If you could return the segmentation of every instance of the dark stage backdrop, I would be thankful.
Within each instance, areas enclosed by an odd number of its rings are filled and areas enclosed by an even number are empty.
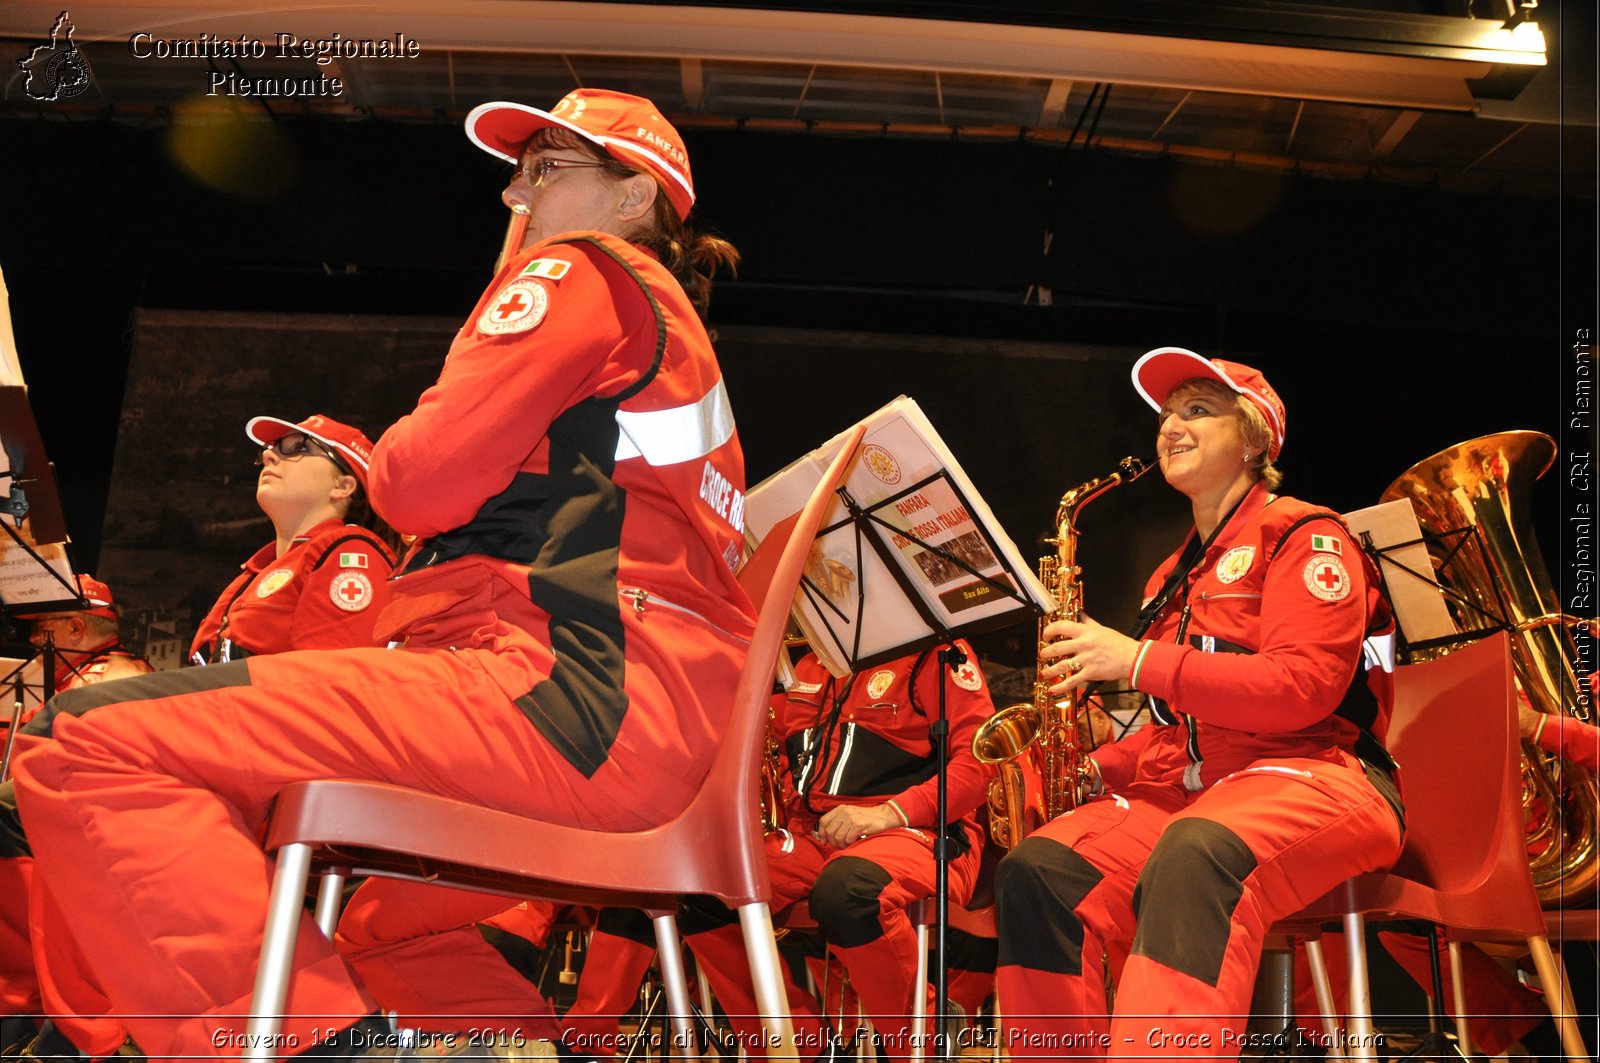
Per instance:
[[[133,319],[129,373],[109,491],[99,568],[128,610],[127,634],[163,667],[179,665],[198,621],[246,558],[271,537],[271,526],[254,502],[254,449],[242,433],[245,421],[262,413],[296,420],[316,411],[364,428],[375,440],[436,377],[459,321],[447,318],[138,310]],[[1058,500],[1067,489],[1111,472],[1124,454],[1153,460],[1155,420],[1129,386],[1128,369],[1145,347],[989,340],[739,325],[718,329],[715,340],[737,417],[752,485],[901,393],[916,398],[1024,555],[1033,559],[1047,551]],[[1468,436],[1515,427],[1551,429],[1502,388],[1490,410],[1451,409],[1440,426],[1417,409],[1418,392],[1340,373],[1291,375],[1282,355],[1238,349],[1229,356],[1259,366],[1281,386],[1289,411],[1285,490],[1343,510],[1371,504],[1393,478],[1432,451]],[[1125,630],[1138,607],[1144,578],[1184,535],[1189,517],[1182,499],[1154,473],[1083,508],[1079,521],[1086,606],[1097,619]],[[976,640],[980,651],[994,666],[1031,668],[1035,631],[1023,625]]]

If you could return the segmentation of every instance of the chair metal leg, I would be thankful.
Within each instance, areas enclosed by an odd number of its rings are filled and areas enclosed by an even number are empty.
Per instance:
[[[691,1003],[689,998],[685,963],[675,921],[671,914],[653,918],[657,941],[657,957],[664,984],[674,1036],[674,1047],[680,1058],[690,1058],[698,1054]]]
[[[278,852],[246,1034],[245,1060],[255,1063],[266,1063],[276,1058],[276,1046],[288,993],[288,983],[309,873],[312,851],[309,845],[297,843],[284,846]]]
[[[1447,946],[1452,982],[1452,1001],[1451,1006],[1455,1021],[1457,1046],[1462,1055],[1470,1057],[1474,1052],[1468,1027],[1461,945],[1457,940],[1449,940]]]
[[[713,1013],[713,994],[704,965],[697,958],[696,965],[696,984],[699,1006],[702,1013],[710,1017]]]
[[[315,911],[316,923],[329,940],[333,939],[340,913],[343,890],[346,878],[343,874],[329,871],[321,877]]]
[[[769,906],[764,901],[741,906],[738,910],[757,1002],[769,1042],[767,1056],[769,1061],[784,1059],[799,1061],[799,1049],[788,1009]]]
[[[1344,1056],[1341,1043],[1337,1006],[1334,1000],[1321,938],[1307,938],[1304,943],[1308,958],[1315,995],[1321,1015],[1321,1023],[1327,1042],[1327,1059],[1332,1063],[1342,1063]]]
[[[926,1054],[927,1030],[926,987],[928,983],[928,960],[929,928],[923,923],[916,926],[916,945],[917,965],[912,989],[913,997],[911,1031],[911,1063],[921,1063]]]
[[[1547,937],[1541,935],[1527,939],[1528,945],[1553,1019],[1560,1033],[1564,1051],[1570,1063],[1588,1063],[1587,1049],[1576,1019],[1577,1009],[1566,975],[1565,967],[1552,953]]]
[[[1358,912],[1346,914],[1343,920],[1349,972],[1348,1010],[1349,1014],[1349,1059],[1376,1061],[1375,1040],[1371,1017],[1371,1001],[1367,970],[1363,916]]]

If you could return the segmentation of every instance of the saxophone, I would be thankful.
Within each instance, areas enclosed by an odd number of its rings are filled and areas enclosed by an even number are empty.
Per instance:
[[[991,838],[1003,848],[1012,848],[1033,827],[1077,807],[1080,778],[1084,775],[1083,750],[1092,744],[1082,688],[1076,689],[1059,700],[1049,693],[1050,682],[1043,676],[1043,661],[1036,663],[1032,701],[1013,704],[999,710],[979,728],[972,741],[973,756],[982,763],[998,765],[998,776],[989,783],[988,800]],[[1076,523],[1078,509],[1117,485],[1131,482],[1146,472],[1150,465],[1131,456],[1123,458],[1115,472],[1075,487],[1061,497],[1056,516],[1056,535],[1045,540],[1056,552],[1040,559],[1037,575],[1056,601],[1056,609],[1038,619],[1038,650],[1044,650],[1044,629],[1056,620],[1082,620],[1082,590],[1076,558],[1078,535]],[[1023,763],[1033,766],[1042,782],[1042,793],[1029,802]]]

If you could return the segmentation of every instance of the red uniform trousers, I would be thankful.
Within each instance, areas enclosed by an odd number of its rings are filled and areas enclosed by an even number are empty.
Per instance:
[[[656,946],[653,924],[644,913],[634,909],[607,908],[599,913],[585,953],[574,1003],[562,1019],[562,1041],[579,1054],[603,1059],[615,1055],[620,1042],[619,1021],[638,1000],[641,983],[655,958]]]
[[[911,1051],[909,1020],[917,994],[923,995],[934,1015],[930,987],[914,985],[917,962],[916,932],[907,915],[906,906],[937,891],[932,834],[915,828],[898,828],[876,834],[839,850],[827,848],[806,832],[779,832],[766,838],[774,913],[809,899],[811,913],[828,940],[830,954],[844,965],[890,1059],[908,1059]],[[747,1046],[760,1045],[761,1029],[742,937],[737,924],[725,928],[688,934],[688,944],[705,968],[720,1001]],[[787,988],[803,1058],[825,1048],[816,1002],[792,983]],[[964,904],[971,898],[979,866],[980,849],[975,845],[949,863],[949,903]],[[969,838],[982,838],[970,818],[966,824]]]
[[[8,902],[0,905],[0,1015],[21,1015],[38,1013],[40,1006],[39,986],[34,968],[27,905],[15,901],[29,896],[33,877],[33,861],[30,857],[8,856],[0,859],[0,896]]]
[[[560,1034],[553,1014],[531,983],[514,970],[480,932],[477,924],[505,918],[507,910],[504,896],[373,877],[361,883],[341,914],[334,944],[384,1010],[395,1012],[399,1027],[432,1032],[490,1030],[533,1040],[555,1040]]]
[[[1294,913],[1352,874],[1390,866],[1401,846],[1397,817],[1349,754],[1334,750],[1323,757],[1261,760],[1199,792],[1187,792],[1180,782],[1140,781],[1055,819],[1028,837],[1001,862],[996,878],[1000,948],[997,983],[1008,1051],[1014,1056],[1238,1057],[1264,935],[1273,922]],[[1102,953],[1117,981],[1116,1014],[1108,1018]]]
[[[609,762],[587,780],[546,742],[502,689],[520,671],[530,689],[540,672],[519,650],[391,651],[387,650],[300,651],[204,669],[139,677],[76,695],[106,699],[85,718],[60,718],[55,741],[32,748],[17,764],[18,798],[43,878],[57,897],[85,898],[61,932],[73,936],[91,977],[152,1059],[240,1047],[270,881],[270,866],[257,835],[274,794],[290,781],[343,776],[394,782],[547,819],[595,827],[638,829],[677,809],[662,807],[660,772]],[[376,1010],[377,1004],[307,917],[299,937],[284,1032],[303,1050],[319,1035]],[[424,937],[389,948],[380,960],[417,986],[454,981],[471,986],[486,1015],[516,995],[521,1015],[529,1010],[528,984],[506,964],[459,979]],[[738,658],[738,642],[693,619],[661,609],[648,618],[658,634],[698,651],[700,663]],[[39,944],[48,965],[68,949],[51,931]]]

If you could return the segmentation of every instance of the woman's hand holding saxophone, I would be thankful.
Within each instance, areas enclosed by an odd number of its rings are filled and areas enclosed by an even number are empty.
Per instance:
[[[1046,626],[1042,634],[1044,645],[1039,654],[1042,678],[1056,681],[1048,688],[1049,694],[1059,697],[1097,680],[1127,681],[1131,673],[1139,647],[1139,642],[1113,629],[1104,627],[1085,615],[1081,621],[1058,620]]]

